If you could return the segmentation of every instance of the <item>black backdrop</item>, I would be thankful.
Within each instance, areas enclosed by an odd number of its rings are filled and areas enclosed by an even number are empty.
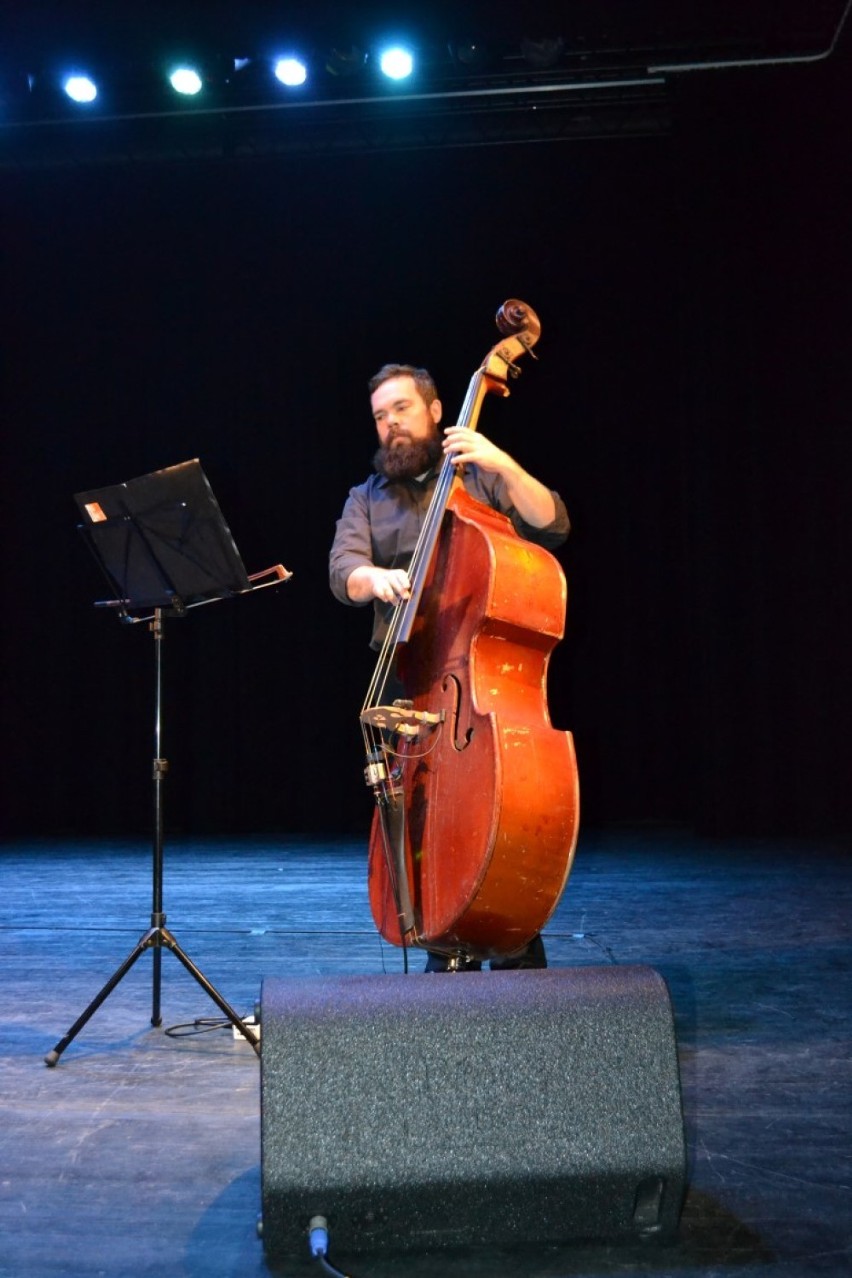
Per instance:
[[[163,752],[172,764],[165,792],[168,828],[189,833],[365,830],[372,801],[363,783],[357,712],[371,667],[368,613],[339,606],[328,593],[325,561],[346,489],[367,475],[374,444],[364,383],[384,360],[423,362],[437,375],[449,418],[496,333],[492,315],[508,296],[522,297],[540,313],[544,335],[508,400],[487,402],[480,427],[565,496],[575,529],[560,557],[569,578],[568,633],[551,662],[551,718],[576,734],[587,826],[618,821],[681,822],[712,834],[842,833],[849,825],[848,437],[850,393],[850,59],[845,51],[833,63],[701,76],[675,86],[675,128],[667,136],[396,153],[22,169],[5,173],[7,220],[3,602],[4,822],[8,835],[133,833],[150,827],[154,649],[145,626],[126,627],[91,606],[105,591],[77,531],[72,494],[199,456],[251,572],[281,559],[294,575],[285,586],[198,610],[166,625]]]

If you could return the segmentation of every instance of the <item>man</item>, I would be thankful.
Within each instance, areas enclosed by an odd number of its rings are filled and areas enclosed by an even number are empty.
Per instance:
[[[474,498],[508,515],[518,534],[551,550],[563,543],[569,533],[569,520],[562,498],[524,470],[514,458],[476,431],[454,425],[439,432],[443,409],[432,377],[426,370],[403,364],[387,364],[369,382],[372,411],[380,446],[374,457],[375,474],[350,491],[337,527],[330,555],[330,587],[337,600],[352,605],[374,604],[372,648],[380,647],[395,605],[409,596],[411,584],[407,571],[444,455],[449,455],[454,465],[461,468],[464,487]],[[522,953],[491,962],[491,968],[547,967],[542,938],[536,937]],[[430,953],[426,971],[447,970],[445,957]],[[468,968],[480,968],[480,963],[468,962]]]

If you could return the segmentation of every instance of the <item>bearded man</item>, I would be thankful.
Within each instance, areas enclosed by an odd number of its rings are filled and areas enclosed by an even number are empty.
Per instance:
[[[449,455],[454,465],[461,468],[462,482],[472,497],[508,516],[519,535],[550,550],[565,542],[570,525],[563,499],[523,469],[517,461],[478,432],[453,425],[441,432],[442,407],[433,379],[426,370],[405,364],[386,364],[368,382],[373,417],[379,440],[372,477],[351,489],[338,522],[330,556],[330,587],[337,600],[349,605],[375,605],[371,646],[380,649],[395,605],[409,597],[411,585],[407,570],[434,490],[443,457]],[[492,968],[547,966],[541,938],[537,936],[521,954],[491,962]],[[426,971],[448,970],[444,956],[430,954]],[[466,967],[477,969],[481,964],[472,961]]]

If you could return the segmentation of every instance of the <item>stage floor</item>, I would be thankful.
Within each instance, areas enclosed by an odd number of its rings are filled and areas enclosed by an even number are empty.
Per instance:
[[[667,1244],[590,1244],[365,1260],[354,1278],[569,1278],[627,1274],[698,1278],[735,1273],[781,1278],[852,1273],[852,1063],[850,1057],[852,860],[847,849],[820,842],[709,842],[675,831],[583,833],[569,886],[545,934],[550,966],[649,964],[667,979],[675,1012],[689,1162],[689,1184],[678,1241]],[[255,1227],[261,1198],[259,1060],[172,952],[162,949],[162,1028],[151,1027],[154,955],[148,948],[50,1069],[43,1061],[150,927],[153,859],[147,842],[53,841],[7,844],[0,852],[0,927],[3,1004],[0,1062],[0,1274],[16,1278],[269,1275]],[[401,953],[379,942],[367,905],[363,846],[353,840],[257,836],[236,840],[166,840],[163,882],[168,929],[215,989],[241,1017],[253,1014],[264,977],[400,972]]]

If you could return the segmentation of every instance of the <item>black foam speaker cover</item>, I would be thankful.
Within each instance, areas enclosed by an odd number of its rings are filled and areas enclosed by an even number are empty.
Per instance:
[[[677,1052],[670,1000],[662,976],[647,966],[615,966],[498,972],[365,976],[264,980],[261,1004],[262,1237],[268,1257],[287,1260],[294,1271],[308,1258],[308,1224],[315,1215],[327,1219],[333,1263],[384,1252],[671,1235],[677,1229],[685,1187],[685,1148]]]

